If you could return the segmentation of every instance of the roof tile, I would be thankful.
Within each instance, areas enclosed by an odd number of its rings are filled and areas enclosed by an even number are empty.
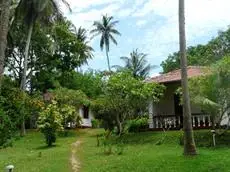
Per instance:
[[[153,77],[147,80],[147,82],[153,82],[162,83],[166,83],[180,81],[181,79],[181,69],[177,69],[177,70],[172,71],[168,73],[159,75],[160,76]],[[188,66],[187,69],[188,78],[190,78],[203,75],[204,73],[204,68],[206,67],[196,66]]]

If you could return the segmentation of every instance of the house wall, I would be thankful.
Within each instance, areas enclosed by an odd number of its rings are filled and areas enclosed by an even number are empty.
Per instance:
[[[153,111],[154,115],[175,115],[174,104],[174,93],[177,88],[178,88],[179,84],[168,84],[170,85],[166,85],[166,89],[164,93],[164,95],[161,99],[159,103],[152,105],[154,106]]]
[[[94,117],[93,113],[89,108],[89,117],[88,118],[84,118],[84,112],[83,108],[80,108],[79,111],[79,115],[81,116],[82,120],[81,126],[86,127],[92,127],[92,125],[91,120],[95,118]]]
[[[166,89],[164,95],[160,101],[159,103],[153,105],[153,115],[166,115],[168,116],[175,115],[174,95],[176,90],[180,87],[180,83],[176,82],[178,83],[169,83],[165,85],[166,87]],[[201,109],[198,107],[192,104],[191,105],[191,110],[192,114],[197,114],[201,113]]]

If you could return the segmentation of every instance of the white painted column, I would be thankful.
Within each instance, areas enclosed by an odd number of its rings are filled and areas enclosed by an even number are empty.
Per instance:
[[[206,126],[205,121],[205,116],[203,116],[203,126],[205,127]]]
[[[178,116],[178,126],[180,126],[180,116]]]
[[[198,122],[198,127],[200,127],[200,116],[197,116]]]
[[[211,126],[211,122],[210,115],[208,115],[208,126]]]
[[[156,118],[156,127],[154,128],[159,128],[159,125],[158,118]]]
[[[173,125],[175,129],[176,127],[176,117],[174,117]]]
[[[195,116],[192,116],[192,124],[194,128],[195,126]]]
[[[154,128],[153,117],[153,101],[151,100],[150,99],[148,108],[149,114],[149,128],[152,129]]]

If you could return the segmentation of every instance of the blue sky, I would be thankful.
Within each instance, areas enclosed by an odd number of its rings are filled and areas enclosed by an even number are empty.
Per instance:
[[[122,33],[121,37],[117,36],[118,46],[111,45],[110,55],[111,65],[122,65],[121,56],[128,56],[132,50],[138,48],[140,52],[148,54],[148,60],[150,64],[159,66],[151,72],[151,75],[155,75],[161,71],[160,63],[167,58],[168,54],[178,51],[179,46],[178,25],[178,0],[67,0],[70,4],[73,11],[71,14],[64,8],[66,16],[78,27],[82,26],[88,30],[92,29],[93,21],[100,20],[102,15],[106,14],[114,16],[115,19],[120,21],[116,28]],[[187,43],[188,46],[206,43],[217,34],[219,30],[226,30],[230,22],[230,15],[229,8],[230,4],[229,0],[185,0],[186,6],[186,21]],[[107,65],[105,53],[100,51],[99,44],[99,38],[91,41],[90,44],[95,50],[93,60],[90,60],[88,66],[84,66],[83,69],[92,68],[102,70],[107,69]]]

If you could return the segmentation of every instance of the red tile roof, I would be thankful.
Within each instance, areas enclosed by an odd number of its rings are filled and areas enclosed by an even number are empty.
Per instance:
[[[175,70],[168,73],[159,75],[160,76],[153,77],[147,80],[147,82],[153,82],[162,83],[166,83],[180,81],[181,79],[181,70],[179,69],[177,70]],[[187,69],[188,78],[190,78],[203,75],[204,73],[204,67],[196,66],[188,66]]]

